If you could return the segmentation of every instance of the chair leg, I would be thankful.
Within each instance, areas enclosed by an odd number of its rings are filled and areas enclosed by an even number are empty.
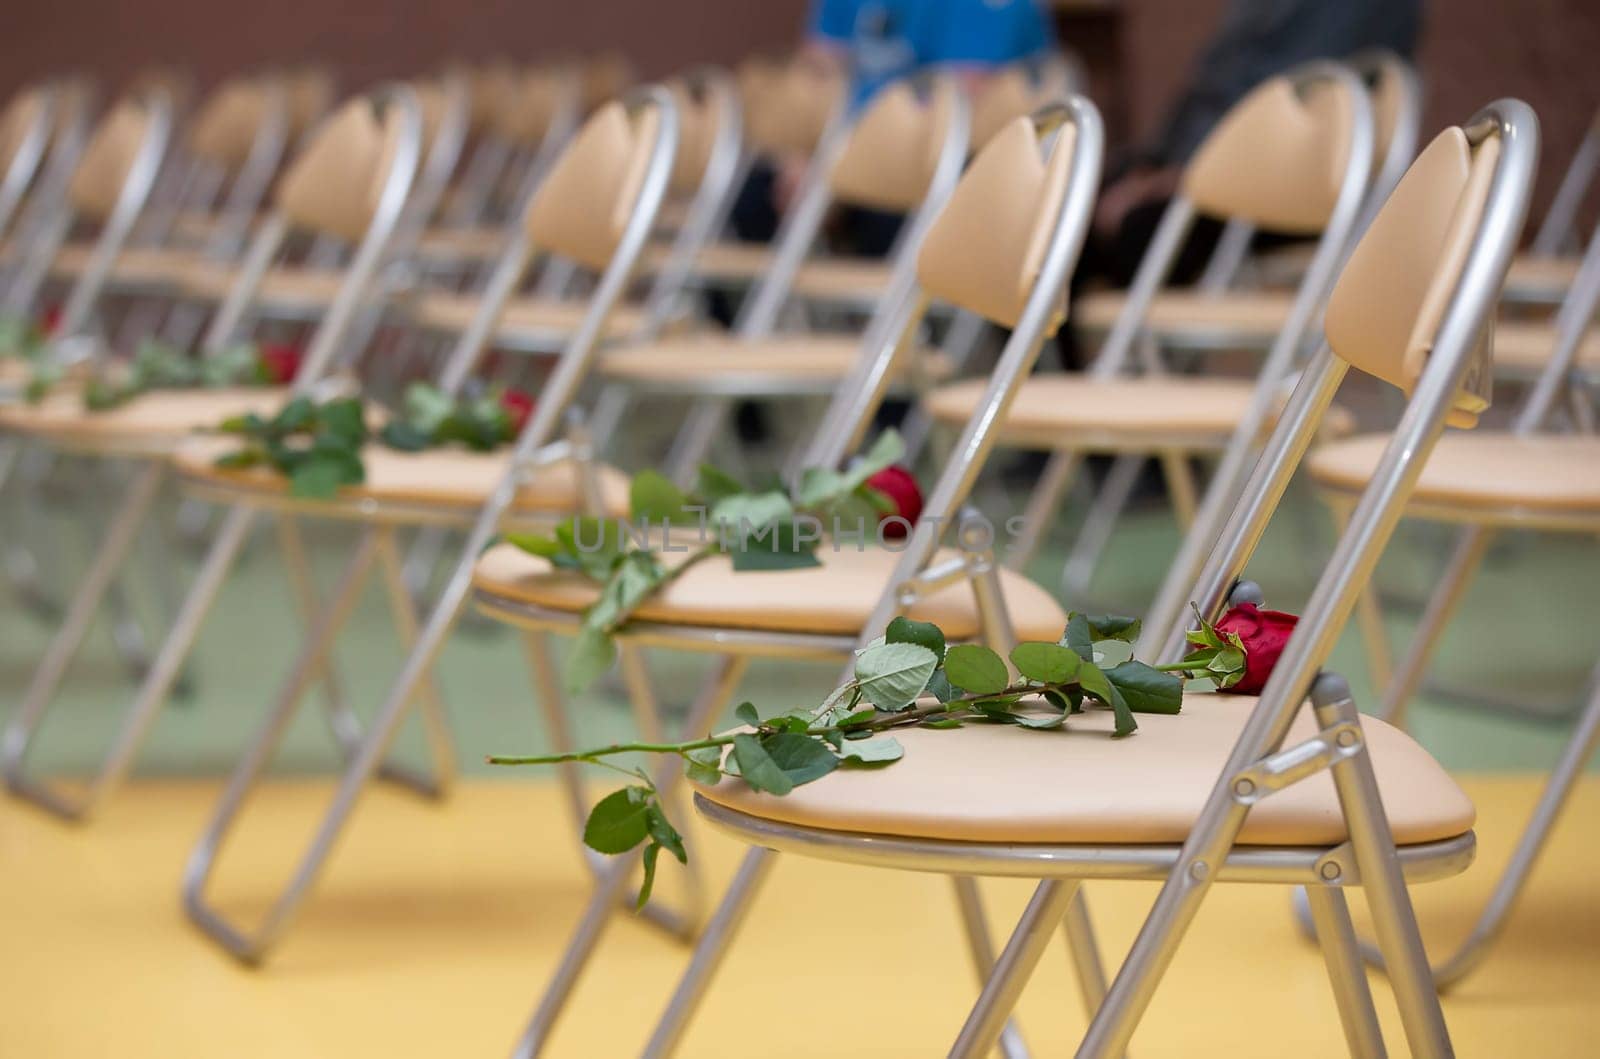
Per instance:
[[[988,978],[949,1055],[953,1059],[982,1059],[994,1049],[1023,990],[1077,894],[1079,884],[1077,880],[1052,879],[1040,883]]]
[[[1012,542],[1004,560],[1007,567],[1013,570],[1023,570],[1032,559],[1051,523],[1057,514],[1064,494],[1081,459],[1081,454],[1073,450],[1057,450],[1050,454],[1043,472],[1032,493],[1024,511],[1021,531]]]
[[[1600,667],[1589,685],[1587,702],[1573,729],[1508,862],[1470,933],[1452,954],[1433,965],[1433,979],[1441,992],[1465,979],[1483,960],[1492,944],[1502,932],[1563,809],[1584,772],[1584,768],[1600,746]],[[1365,940],[1359,944],[1362,955],[1372,966],[1383,967],[1383,953]],[[1296,894],[1295,907],[1302,929],[1310,930],[1310,916],[1303,896]]]
[[[1376,932],[1411,1052],[1420,1059],[1451,1056],[1453,1051],[1419,928],[1405,883],[1369,754],[1364,751],[1333,763],[1331,772]],[[1336,674],[1326,672],[1313,683],[1310,697],[1318,720],[1325,728],[1344,723],[1358,723],[1359,714],[1346,682]]]
[[[976,882],[971,876],[950,876],[970,956],[981,985],[992,971],[995,959],[986,916],[983,910]],[[1006,1059],[1027,1059],[1029,1052],[1014,1022],[1008,1021],[1000,1036],[999,1047]]]
[[[683,419],[682,425],[669,450],[664,466],[665,474],[674,481],[685,485],[692,481],[696,469],[706,458],[725,420],[730,402],[723,397],[703,397],[695,400]]]
[[[191,920],[235,957],[248,963],[258,962],[299,902],[299,886],[280,896],[262,927],[253,936],[234,926],[209,905],[204,892],[224,839],[276,750],[319,670],[338,632],[351,615],[376,557],[376,534],[364,534],[334,591],[331,601],[311,624],[295,663],[256,735],[250,741],[187,863],[182,888],[184,908]]]
[[[1163,450],[1159,456],[1171,504],[1180,529],[1187,532],[1194,522],[1198,507],[1198,493],[1188,455],[1181,450]]]
[[[516,1049],[515,1056],[537,1056],[545,1046],[578,981],[616,913],[616,904],[627,895],[632,874],[642,855],[642,847],[610,859],[597,879],[595,888],[564,953]],[[684,723],[684,731],[699,731],[712,724],[731,697],[743,675],[747,661],[742,655],[720,657]],[[668,801],[684,777],[674,757],[663,761],[653,779],[662,802]]]
[[[1129,454],[1123,454],[1116,457],[1102,487],[1095,496],[1063,566],[1061,576],[1062,598],[1070,602],[1087,598],[1101,557],[1121,516],[1126,509],[1145,463],[1145,457]]]
[[[1074,969],[1086,1015],[1091,1019],[1104,1001],[1107,990],[1107,980],[1097,941],[1089,915],[1085,895],[1080,886],[1063,920],[1063,931]]]
[[[1351,1055],[1363,1059],[1383,1057],[1386,1051],[1347,905],[1341,890],[1332,886],[1303,888],[1333,989],[1347,1045]]]
[[[316,621],[322,609],[305,549],[299,522],[294,516],[285,514],[276,519],[279,549],[284,561],[293,600],[306,627],[311,627]],[[359,738],[359,726],[348,723],[355,720],[344,693],[342,682],[330,656],[319,668],[325,705],[336,737],[343,746],[353,745]]]
[[[775,851],[753,846],[747,851],[733,880],[701,936],[688,965],[641,1055],[642,1059],[666,1059],[676,1052],[689,1025],[767,876],[775,865],[778,855]],[[537,1053],[522,1051],[518,1057]]]
[[[22,703],[7,723],[0,749],[0,764],[11,792],[67,820],[84,819],[127,769],[134,747],[124,745],[113,749],[84,797],[75,797],[27,774],[26,758],[50,703],[54,700],[71,660],[75,656],[117,573],[128,556],[167,470],[159,461],[150,461],[143,466],[129,485],[103,539],[70,604],[64,621],[41,659]]]
[[[417,691],[423,726],[433,766],[432,778],[418,775],[404,781],[421,793],[436,798],[444,796],[457,778],[458,769],[456,749],[435,672],[430,666],[420,679]],[[389,599],[389,605],[402,646],[408,655],[415,650],[420,632],[414,598],[405,584],[403,559],[391,527],[375,529],[379,567],[383,573]],[[394,765],[379,771],[394,774]]]
[[[1388,683],[1376,715],[1398,726],[1404,727],[1406,711],[1425,677],[1432,654],[1455,612],[1463,599],[1493,539],[1493,532],[1484,526],[1471,526],[1461,531],[1454,550],[1414,633],[1404,657]]]

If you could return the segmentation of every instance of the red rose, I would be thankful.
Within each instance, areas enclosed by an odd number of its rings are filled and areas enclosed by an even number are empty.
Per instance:
[[[536,402],[532,396],[521,390],[512,388],[504,391],[500,397],[500,405],[509,417],[511,425],[511,434],[514,438],[520,434],[530,419],[536,407]]]
[[[40,330],[47,336],[54,336],[59,329],[62,319],[62,307],[58,303],[48,307],[41,313],[39,323]]]
[[[1234,633],[1239,636],[1244,646],[1246,666],[1244,678],[1224,691],[1239,694],[1259,694],[1268,680],[1296,626],[1298,619],[1296,615],[1270,610],[1260,610],[1255,603],[1245,603],[1230,608],[1214,626],[1220,634]]]
[[[924,501],[919,485],[911,472],[902,466],[894,465],[879,471],[867,479],[865,484],[883,495],[892,503],[894,510],[883,514],[879,519],[883,537],[891,539],[904,538],[908,532],[907,527],[899,521],[886,521],[897,516],[914,525],[922,512]]]
[[[258,353],[258,362],[261,376],[267,383],[275,385],[286,385],[292,382],[298,373],[303,360],[303,352],[300,347],[282,343],[268,343],[261,346]]]

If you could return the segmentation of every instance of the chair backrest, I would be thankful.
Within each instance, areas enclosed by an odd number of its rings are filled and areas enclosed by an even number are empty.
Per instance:
[[[1408,62],[1395,53],[1382,49],[1362,52],[1350,58],[1349,63],[1369,87],[1374,123],[1373,177],[1368,191],[1368,203],[1356,231],[1363,231],[1416,157],[1422,117],[1422,88],[1420,76]]]
[[[959,90],[952,78],[935,78],[924,98],[920,98],[911,84],[901,80],[882,89],[858,119],[828,176],[834,199],[844,203],[895,212],[909,212],[921,202],[928,192],[953,120]]]
[[[590,114],[598,108],[621,98],[636,81],[636,72],[630,60],[620,52],[610,51],[593,56],[581,64],[579,70],[580,99],[585,116]]]
[[[41,169],[50,143],[56,103],[52,90],[46,86],[31,86],[16,93],[0,113],[0,237],[7,232],[11,217]]]
[[[975,149],[985,146],[989,140],[1020,117],[1025,117],[1044,105],[1077,90],[1071,65],[1061,55],[1053,55],[1041,62],[1023,62],[1010,64],[989,75],[974,95],[972,103],[972,143]]]
[[[630,218],[634,214],[648,163],[657,145],[659,112],[655,107],[639,108],[632,116],[620,101],[603,105],[590,117],[554,165],[530,203],[522,224],[535,248],[566,257],[594,270],[604,269],[611,260]]]
[[[1298,234],[1316,234],[1326,227],[1341,192],[1356,119],[1349,94],[1336,83],[1319,80],[1298,82],[1287,75],[1264,82],[1228,111],[1184,168],[1180,190],[1203,213],[1222,218],[1242,217],[1260,228]]]
[[[825,132],[841,113],[846,97],[846,83],[839,71],[830,66],[804,59],[776,62],[766,59],[751,59],[740,65],[737,75],[745,117],[747,140],[758,154],[807,156],[815,151]]]
[[[327,114],[335,99],[336,84],[332,74],[314,66],[284,72],[281,76],[287,91],[290,124],[289,128],[291,141],[297,141],[309,134],[320,120]]]
[[[539,66],[517,71],[503,83],[501,96],[492,119],[493,131],[507,142],[522,148],[538,148],[553,129],[574,124],[580,105],[580,90],[576,72],[569,67]]]
[[[360,238],[369,226],[383,191],[400,136],[401,112],[395,108],[381,120],[371,97],[363,96],[348,101],[325,119],[282,174],[276,192],[276,203],[296,227],[350,241]]]
[[[287,121],[287,97],[281,85],[272,78],[250,77],[227,81],[209,96],[190,122],[185,144],[192,154],[229,172],[235,171],[244,165],[262,132],[272,123]]]
[[[125,97],[98,124],[81,156],[68,188],[68,199],[75,213],[102,222],[114,209],[150,131],[151,114],[143,100]]]
[[[1161,645],[1162,661],[1183,653],[1184,603],[1192,599],[1208,617],[1220,613],[1350,365],[1402,389],[1411,398],[1303,614],[1299,628],[1263,694],[1262,707],[1271,719],[1265,750],[1275,746],[1331,647],[1401,514],[1408,494],[1447,420],[1472,422],[1486,399],[1476,380],[1488,376],[1486,331],[1524,220],[1537,156],[1537,121],[1525,103],[1503,99],[1461,127],[1448,128],[1429,144],[1398,184],[1345,264],[1327,308],[1325,346],[1304,372],[1197,579],[1174,583],[1177,564],[1163,588],[1143,646]]]

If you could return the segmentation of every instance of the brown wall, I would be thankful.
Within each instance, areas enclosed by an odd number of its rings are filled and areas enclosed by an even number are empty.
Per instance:
[[[435,67],[447,58],[530,58],[614,47],[631,56],[646,76],[658,75],[697,61],[732,61],[752,51],[777,52],[793,40],[807,0],[374,0],[1,0],[6,6],[6,32],[0,36],[0,93],[48,72],[71,66],[93,72],[109,87],[145,65],[185,65],[206,85],[241,67],[314,60],[335,64],[346,87]],[[1536,218],[1600,98],[1600,4],[1593,0],[1431,0],[1420,60],[1430,90],[1426,128],[1437,128],[1498,95],[1519,95],[1535,106],[1544,124],[1545,162]],[[1175,91],[1226,0],[1129,0],[1123,5],[1124,113],[1135,132],[1149,130]]]

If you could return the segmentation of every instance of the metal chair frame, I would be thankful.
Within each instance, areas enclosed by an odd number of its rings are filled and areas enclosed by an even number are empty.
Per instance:
[[[1382,1055],[1384,1046],[1341,889],[1350,884],[1364,888],[1387,960],[1408,1043],[1417,1056],[1451,1055],[1449,1039],[1404,883],[1464,869],[1472,855],[1473,835],[1399,851],[1389,830],[1355,704],[1342,677],[1320,669],[1375,564],[1471,363],[1476,339],[1490,314],[1524,218],[1537,154],[1537,124],[1530,108],[1504,99],[1479,112],[1464,128],[1472,144],[1500,136],[1502,151],[1471,252],[1436,337],[1433,352],[1374,478],[1243,732],[1185,843],[1162,848],[1068,847],[905,840],[758,821],[699,802],[713,822],[760,846],[750,849],[644,1054],[654,1057],[673,1053],[773,858],[772,847],[871,864],[966,873],[1031,874],[1042,879],[949,1054],[966,1059],[988,1054],[1084,878],[1165,876],[1165,884],[1131,951],[1096,1011],[1077,1053],[1081,1057],[1121,1056],[1206,892],[1217,880],[1306,881],[1347,1043],[1355,1055]],[[1260,595],[1238,580],[1348,367],[1324,344],[1306,372],[1196,581],[1180,563],[1169,570],[1168,581],[1189,581],[1203,613],[1216,615],[1230,598]],[[1329,850],[1234,845],[1252,805],[1273,792],[1321,771],[1331,772],[1351,838]],[[1185,652],[1186,620],[1148,621],[1136,653],[1170,660]],[[1309,741],[1284,749],[1282,741],[1309,694],[1321,731]]]
[[[1364,592],[1357,613],[1376,687],[1386,688],[1376,715],[1400,726],[1405,724],[1408,706],[1421,687],[1431,658],[1498,531],[1518,528],[1587,535],[1600,534],[1600,511],[1554,512],[1413,502],[1404,509],[1407,516],[1461,526],[1441,579],[1437,582],[1398,670],[1390,671],[1387,639],[1375,592]],[[1434,978],[1442,990],[1456,985],[1481,964],[1505,926],[1585,766],[1600,745],[1600,670],[1598,666],[1589,680],[1580,711],[1508,863],[1467,938],[1452,953],[1434,964]],[[1598,227],[1590,240],[1576,278],[1556,317],[1554,352],[1515,417],[1511,434],[1524,437],[1540,432],[1555,409],[1558,396],[1573,377],[1578,348],[1600,301],[1600,231]],[[1340,520],[1348,520],[1353,499],[1344,490],[1322,489]],[[1363,953],[1369,962],[1382,965],[1382,953],[1364,942]],[[1296,898],[1297,914],[1305,921],[1303,900]]]
[[[245,543],[252,520],[233,512],[223,520],[188,598],[123,717],[116,742],[83,793],[76,796],[28,773],[25,759],[68,668],[132,548],[164,482],[171,476],[170,445],[146,452],[85,443],[83,453],[109,459],[131,458],[139,463],[108,522],[109,529],[75,589],[63,621],[39,663],[23,701],[9,719],[0,742],[0,767],[11,793],[68,821],[89,819],[129,772],[143,739],[176,681],[203,617],[233,559]],[[374,98],[403,112],[397,149],[373,216],[332,309],[315,336],[293,392],[308,393],[339,353],[372,283],[410,189],[420,152],[421,118],[415,95],[402,85],[380,87]],[[277,211],[257,231],[238,280],[211,322],[201,347],[204,354],[216,354],[236,338],[261,278],[288,234],[289,221]],[[281,519],[280,538],[298,603],[308,614],[316,611],[315,593],[294,521]],[[346,739],[360,726],[343,703],[329,671],[329,706],[336,732]],[[100,270],[86,270],[80,284],[88,281]]]

